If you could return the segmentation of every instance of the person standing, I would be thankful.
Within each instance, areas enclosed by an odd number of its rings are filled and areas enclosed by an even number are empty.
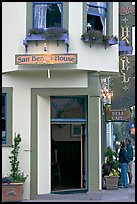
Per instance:
[[[119,153],[119,161],[121,169],[121,174],[123,185],[124,188],[128,188],[128,179],[127,168],[129,160],[126,148],[126,145],[124,141],[121,142],[121,147]]]
[[[133,148],[131,143],[131,139],[130,138],[126,138],[125,142],[126,144],[127,153],[130,161],[129,160],[128,167],[128,171],[129,185],[131,188],[132,184],[132,176],[133,178],[132,173],[132,169],[133,155]]]

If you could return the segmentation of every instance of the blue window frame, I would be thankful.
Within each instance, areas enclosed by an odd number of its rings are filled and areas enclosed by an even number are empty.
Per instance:
[[[7,95],[8,94],[4,93],[2,95],[2,144],[6,144],[6,137],[7,133],[6,128],[7,130],[6,126],[7,122],[7,107],[6,109],[7,105]]]
[[[41,28],[45,29],[51,27],[63,27],[63,2],[33,2],[33,28]]]
[[[93,28],[91,29],[102,31],[100,32],[105,33],[105,26],[106,28],[105,24],[107,9],[107,2],[87,2],[87,29]]]
[[[12,145],[12,91],[13,91],[12,87],[2,87],[2,146],[7,147],[8,147]]]

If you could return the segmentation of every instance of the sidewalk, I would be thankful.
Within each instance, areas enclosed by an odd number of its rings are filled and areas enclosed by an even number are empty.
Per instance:
[[[42,196],[40,200],[24,200],[21,202],[135,202],[135,161],[133,164],[133,183],[132,187],[126,188],[118,188],[118,190],[101,190],[100,193],[100,199],[97,199],[97,198],[94,193],[86,193],[68,194],[48,194],[43,196],[43,199]]]

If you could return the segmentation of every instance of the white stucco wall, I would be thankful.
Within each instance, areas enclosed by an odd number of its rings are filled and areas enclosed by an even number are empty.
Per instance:
[[[118,72],[118,45],[106,48],[100,46],[96,46],[91,48],[86,44],[81,41],[80,37],[82,33],[83,22],[81,10],[83,10],[82,6],[83,2],[69,2],[70,9],[69,20],[69,30],[70,40],[69,53],[78,53],[78,65],[48,66],[27,66],[21,65],[20,67],[15,64],[15,54],[19,54],[24,53],[23,39],[25,38],[26,28],[26,2],[2,2],[2,66],[3,72],[18,70],[18,71],[2,75],[2,87],[13,87],[13,116],[12,120],[13,128],[13,133],[21,133],[22,139],[19,157],[21,170],[26,174],[30,175],[30,162],[31,120],[31,88],[55,88],[64,87],[68,88],[77,87],[88,87],[87,74],[86,70],[111,71]],[[39,137],[38,144],[38,157],[39,167],[43,166],[43,169],[39,168],[38,169],[38,193],[44,193],[49,192],[50,184],[49,178],[50,170],[50,165],[47,169],[46,162],[43,164],[41,155],[45,154],[45,160],[48,160],[48,165],[50,164],[50,156],[49,158],[50,146],[49,135],[50,133],[48,117],[50,112],[46,112],[49,108],[48,98],[39,97],[38,108],[38,115],[39,119],[38,128],[38,133]],[[12,148],[8,147],[2,147],[2,174],[4,175],[10,172],[10,166],[8,157]],[[57,53],[65,52],[66,48],[64,45],[61,47],[62,42],[58,47],[53,43],[48,46],[48,51],[53,53],[55,48]],[[24,198],[29,200],[30,194],[30,178],[29,175],[24,185]],[[29,47],[29,53],[41,53],[43,49],[43,44],[39,45],[37,48],[35,44]],[[44,188],[42,185],[43,180],[39,175],[42,174],[47,174],[47,177],[43,177],[47,183]],[[51,78],[47,79],[47,71],[48,67],[51,71]],[[46,149],[40,147],[44,145],[43,140],[47,143]],[[45,105],[46,107],[45,114],[41,114]],[[43,127],[43,121],[46,121],[47,125]],[[61,68],[62,71],[56,71],[56,68]],[[81,69],[75,71],[73,69]],[[45,137],[45,132],[47,133],[46,138]],[[44,153],[40,150],[44,149]]]
[[[49,97],[45,97],[37,96],[38,120],[37,118],[38,126],[38,141],[37,145],[38,151],[38,169],[37,173],[38,183],[38,194],[41,194],[50,193],[51,189],[51,146],[50,127],[50,99]],[[44,186],[43,184],[44,182]]]
[[[31,88],[46,88],[51,87],[49,88],[68,87],[87,87],[87,73],[80,71],[79,72],[73,71],[73,73],[69,71],[65,72],[54,71],[51,75],[51,79],[47,79],[47,72],[34,72],[32,75],[32,72],[18,72],[3,74],[2,79],[2,87],[13,87],[13,118],[12,122],[13,126],[13,136],[15,132],[21,134],[22,140],[20,147],[20,152],[19,156],[20,164],[20,169],[27,175],[29,175],[27,179],[24,184],[24,198],[29,200],[30,192],[30,187],[29,189],[30,181],[30,150],[31,146],[30,142],[31,138],[30,136],[31,132]],[[38,143],[38,155],[40,167],[38,170],[38,175],[42,175],[44,171],[45,177],[38,176],[38,191],[41,195],[41,193],[50,193],[50,183],[49,179],[50,173],[50,155],[49,157],[50,148],[49,133],[50,135],[49,122],[49,102],[48,104],[49,99],[39,96],[38,109],[38,115],[39,119],[38,128],[38,134],[39,138]],[[10,166],[8,156],[10,155],[11,147],[2,147],[2,175],[9,174],[10,172]],[[46,185],[43,187],[42,183],[45,178]],[[43,154],[44,156],[45,162],[43,162]],[[45,148],[41,147],[46,144]],[[49,165],[47,168],[47,164]],[[41,142],[46,141],[43,143]]]
[[[25,36],[26,28],[26,2],[2,2],[2,70],[5,71],[9,71],[16,70],[17,68],[15,65],[15,54],[17,53],[24,52],[23,40]]]
[[[31,96],[30,93],[30,88],[29,88],[23,84],[22,85],[22,80],[16,87],[17,82],[13,76],[13,78],[9,78],[9,80],[5,80],[4,87],[13,87],[14,91],[13,92],[13,112],[12,119],[13,131],[13,135],[14,137],[15,133],[20,133],[22,140],[20,146],[20,151],[19,155],[20,167],[21,172],[24,172],[26,175],[30,175],[30,126],[31,128],[30,120],[31,122],[30,113],[31,115],[30,106],[31,102],[30,101]],[[3,147],[2,150],[2,173],[3,175],[9,173],[10,168],[9,167],[9,162],[8,157],[10,154],[11,148],[9,147]],[[30,180],[29,176],[28,177],[24,184],[24,196],[29,199],[30,193],[30,187],[29,189]]]
[[[99,71],[104,71],[117,72],[119,71],[118,62],[118,45],[108,46],[106,50],[104,46],[100,46],[93,45],[90,49],[89,43],[85,43],[81,40],[81,36],[83,31],[83,2],[69,2],[69,53],[78,53],[78,64],[73,66],[74,69],[79,69]],[[25,47],[23,44],[23,40],[25,39],[26,31],[26,2],[2,2],[2,34],[3,42],[2,51],[3,55],[2,66],[3,72],[11,70],[15,70],[20,69],[20,67],[15,65],[15,54],[25,54]],[[48,44],[48,53],[62,53],[60,52],[66,53],[66,46],[62,45],[62,41],[58,47],[55,42],[53,46]],[[114,34],[118,36],[118,2],[114,2],[114,7],[113,30]],[[43,53],[43,49],[44,43],[42,43],[41,48],[38,44],[38,48],[34,43],[32,47],[32,43],[28,49],[28,53]],[[60,67],[65,70],[66,65]],[[45,71],[48,67],[48,65],[44,67]],[[69,66],[72,67],[72,65]]]

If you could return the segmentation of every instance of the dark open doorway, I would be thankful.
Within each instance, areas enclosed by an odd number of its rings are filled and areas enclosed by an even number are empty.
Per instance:
[[[51,127],[51,140],[52,138],[51,147],[51,156],[52,160],[51,165],[51,191],[55,191],[73,189],[77,189],[84,188],[85,186],[84,179],[83,181],[85,170],[85,166],[83,160],[85,152],[83,142],[81,128],[84,125],[77,124],[79,125],[69,124],[52,124]],[[74,127],[78,129],[74,130]]]

